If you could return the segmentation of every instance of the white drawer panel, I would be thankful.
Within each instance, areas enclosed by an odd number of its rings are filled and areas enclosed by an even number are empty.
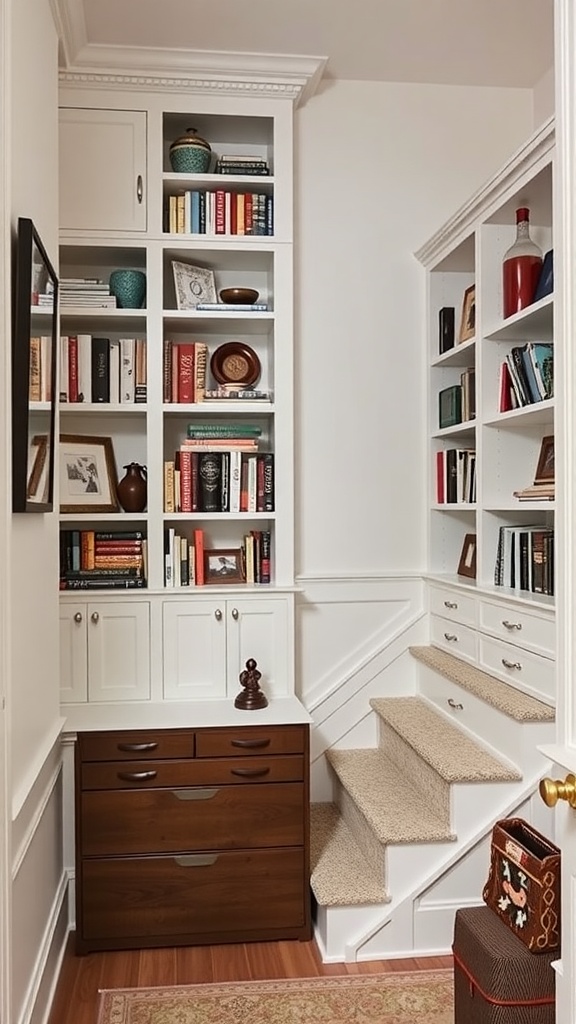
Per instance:
[[[441,616],[451,620],[472,626],[476,624],[476,598],[462,592],[435,586],[430,586],[430,610],[432,614]]]
[[[550,658],[555,658],[555,620],[553,615],[541,614],[514,606],[488,600],[480,600],[479,614],[481,630],[514,644]]]
[[[556,669],[554,661],[480,634],[479,639],[479,662],[482,669],[503,679],[507,682],[549,704],[555,704],[556,694]]]
[[[433,644],[451,653],[468,661],[475,662],[477,655],[476,649],[477,637],[476,631],[467,626],[433,614],[431,618],[431,640]]]

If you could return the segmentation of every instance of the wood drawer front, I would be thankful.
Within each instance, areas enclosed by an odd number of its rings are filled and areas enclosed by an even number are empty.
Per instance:
[[[84,856],[119,856],[139,854],[270,847],[297,846],[304,842],[305,791],[302,783],[272,783],[268,785],[250,785],[169,789],[90,791],[83,794],[80,811],[81,847]]]
[[[196,732],[196,757],[256,756],[260,755],[303,753],[306,751],[306,736],[307,726],[274,726],[270,727],[258,726],[245,726],[238,728],[206,729]]]
[[[430,591],[430,610],[431,614],[440,616],[455,622],[466,624],[474,627],[476,623],[477,610],[475,597],[459,592],[431,586]]]
[[[81,937],[85,941],[147,938],[194,939],[207,943],[221,941],[224,933],[237,933],[241,942],[255,930],[303,928],[305,924],[308,880],[305,876],[305,857],[301,849],[275,850],[234,852],[198,856],[134,858],[85,861],[82,868],[81,891],[82,912]]]
[[[551,660],[480,634],[479,647],[479,655],[480,667],[486,671],[495,675],[548,704],[554,704],[556,696],[556,672],[555,663]]]
[[[79,733],[77,739],[79,755],[82,761],[107,761],[182,758],[194,757],[194,739],[195,735],[193,730],[146,730],[140,731],[127,731]]]
[[[287,756],[169,761],[117,762],[82,764],[81,780],[82,790],[136,789],[234,784],[288,782],[303,780],[304,774],[304,763],[301,755]]]
[[[555,658],[556,636],[554,617],[539,616],[538,614],[483,599],[480,603],[480,628],[484,631],[518,646],[550,658]]]
[[[448,620],[439,616],[431,616],[431,639],[433,644],[468,661],[476,661],[476,651],[477,635],[475,630],[468,626]]]

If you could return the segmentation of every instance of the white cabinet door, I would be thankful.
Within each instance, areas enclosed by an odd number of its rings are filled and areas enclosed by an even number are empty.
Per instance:
[[[60,156],[60,230],[64,232],[68,230],[98,232],[146,231],[147,222],[146,187],[146,142],[147,116],[145,111],[102,110],[75,108],[61,108],[59,132]]]
[[[244,670],[248,659],[254,659],[261,674],[260,686],[268,697],[286,696],[293,691],[293,669],[289,636],[289,609],[287,600],[283,598],[275,599],[269,598],[258,600],[241,599],[227,602],[227,665],[228,695],[235,696],[241,689],[238,676]]]
[[[145,700],[150,698],[150,612],[148,602],[125,602],[117,604],[92,603],[87,606],[88,656],[88,702]]]
[[[87,611],[85,603],[60,605],[60,687],[61,699],[63,703],[86,702],[88,689],[87,626]]]
[[[164,602],[163,611],[164,687],[164,698],[175,700],[216,699],[226,695],[226,601],[215,599],[197,599]]]

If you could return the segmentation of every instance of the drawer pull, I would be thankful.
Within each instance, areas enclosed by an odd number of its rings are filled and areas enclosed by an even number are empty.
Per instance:
[[[502,620],[502,624],[506,629],[511,630],[518,630],[518,631],[522,630],[522,623],[511,622],[507,620]]]
[[[502,663],[506,668],[521,671],[522,667],[521,662],[513,662],[505,658],[502,658]]]
[[[242,740],[232,740],[230,744],[234,747],[246,749],[254,749],[266,747],[270,745],[270,738],[264,739]]]
[[[195,801],[212,799],[219,791],[219,789],[215,787],[213,788],[195,788],[172,790],[173,795],[178,799],[184,801]]]
[[[458,641],[458,639],[457,635],[444,632],[444,636],[447,641],[452,642]]]
[[[453,610],[458,608],[458,606],[457,602],[455,602],[446,600],[444,601],[444,605],[447,609],[451,609]]]
[[[146,752],[155,750],[158,746],[158,742],[145,742],[143,743],[121,743],[117,744],[117,749],[124,752]]]
[[[463,704],[455,701],[451,698],[448,698],[447,702],[450,707],[455,710],[463,710]]]
[[[148,771],[132,772],[118,772],[117,777],[122,780],[127,781],[132,781],[137,782],[148,781],[155,778],[157,775],[157,771],[153,770]]]
[[[270,767],[263,767],[265,768],[242,769],[231,769],[231,774],[236,776],[245,777],[259,777],[267,775],[270,771]]]
[[[178,856],[173,859],[177,865],[183,867],[198,867],[209,866],[213,864],[217,861],[218,857],[217,855],[198,854],[192,854],[188,855]]]

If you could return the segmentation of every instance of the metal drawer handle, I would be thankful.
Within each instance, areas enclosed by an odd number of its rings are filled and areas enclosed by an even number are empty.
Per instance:
[[[518,630],[518,631],[522,630],[522,624],[520,623],[511,622],[507,620],[502,620],[502,624],[506,629],[511,630]]]
[[[218,857],[217,855],[198,854],[189,854],[191,855],[178,856],[173,859],[178,866],[185,867],[196,867],[211,866],[217,861]]]
[[[246,769],[231,769],[231,774],[236,776],[245,777],[258,777],[267,775],[270,771],[269,766],[264,768]]]
[[[463,705],[464,704],[455,702],[452,698],[448,698],[447,702],[449,706],[453,709],[458,710],[463,710]]]
[[[448,633],[445,632],[444,635],[445,639],[450,642],[458,641],[458,639],[457,635]]]
[[[143,198],[143,180],[142,175],[139,174],[137,177],[137,190],[136,188],[137,196],[138,204],[142,204]]]
[[[457,609],[458,607],[458,603],[446,600],[444,602],[444,606],[449,609]]]
[[[122,780],[127,781],[134,781],[138,782],[153,779],[157,776],[157,771],[153,770],[148,771],[134,772],[118,772],[117,777]]]
[[[178,799],[184,801],[192,801],[207,800],[211,799],[219,792],[219,788],[190,788],[188,789],[172,790],[172,794]]]
[[[268,747],[271,741],[268,737],[264,739],[242,740],[233,739],[231,742],[231,746],[245,749],[254,749]]]
[[[121,743],[117,744],[117,749],[124,752],[143,752],[155,750],[158,746],[158,742],[144,742],[142,743]]]
[[[510,669],[514,669],[520,671],[522,667],[521,663],[517,662],[513,662],[507,659],[502,658],[502,663],[506,668]]]

